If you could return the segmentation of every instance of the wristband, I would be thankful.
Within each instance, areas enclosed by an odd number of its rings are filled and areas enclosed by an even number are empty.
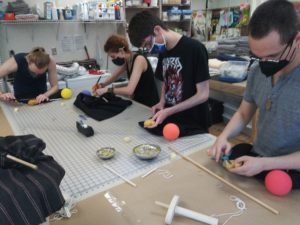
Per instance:
[[[113,92],[114,88],[113,87],[109,87],[107,92],[109,93],[113,93],[111,94],[115,93]]]

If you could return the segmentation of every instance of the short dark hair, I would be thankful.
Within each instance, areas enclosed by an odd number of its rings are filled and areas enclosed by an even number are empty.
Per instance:
[[[285,44],[291,41],[299,30],[299,17],[292,3],[286,0],[268,0],[257,7],[250,19],[248,27],[249,35],[255,39],[260,39],[268,35],[270,32],[275,31],[280,35],[281,44]]]
[[[154,35],[154,27],[157,25],[161,26],[164,30],[168,30],[167,26],[158,17],[154,15],[150,12],[145,10],[139,13],[138,13],[131,19],[129,24],[128,31],[130,42],[135,46],[140,48],[143,43],[144,39],[150,35]]]

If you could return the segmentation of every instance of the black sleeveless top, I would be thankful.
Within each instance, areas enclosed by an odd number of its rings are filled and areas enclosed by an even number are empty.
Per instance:
[[[146,59],[147,63],[147,69],[146,71],[142,73],[133,95],[133,100],[145,105],[151,107],[158,103],[159,102],[159,98],[156,85],[155,83],[154,74],[150,63],[146,57],[144,55],[140,54],[134,54],[132,62],[131,68],[130,72],[127,64],[127,72],[128,78],[129,80],[133,69],[133,66],[137,56],[141,55]]]
[[[13,83],[14,90],[14,94],[17,99],[31,98],[35,98],[36,97],[40,94],[45,93],[47,90],[47,77],[46,72],[43,74],[39,75],[36,77],[34,77],[30,74],[27,61],[26,58],[27,53],[19,53],[14,56],[16,62],[18,67],[17,71],[15,72],[14,79],[14,85]]]

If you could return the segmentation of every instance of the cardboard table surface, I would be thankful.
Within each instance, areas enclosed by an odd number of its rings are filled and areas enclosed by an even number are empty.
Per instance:
[[[136,188],[124,183],[89,198],[78,203],[76,207],[79,211],[69,219],[52,222],[53,225],[120,225],[163,225],[167,210],[155,204],[154,201],[159,201],[169,204],[174,194],[179,195],[180,199],[179,206],[207,215],[235,212],[237,212],[236,203],[230,200],[230,196],[233,195],[244,201],[246,205],[246,210],[239,216],[233,218],[226,224],[237,225],[256,225],[261,224],[266,225],[285,224],[294,225],[299,224],[300,194],[298,191],[293,191],[284,197],[277,197],[267,192],[262,182],[251,178],[242,177],[231,174],[213,161],[207,156],[206,151],[200,151],[191,155],[190,157],[258,199],[279,211],[279,215],[276,215],[209,175],[205,172],[183,159],[176,160],[160,169],[170,172],[174,176],[170,179],[164,178],[159,169],[142,180],[141,177],[131,180],[137,184]],[[172,223],[174,225],[182,225],[205,224],[182,217],[175,216]],[[122,212],[117,212],[115,207],[108,200],[105,196],[106,192],[113,196],[120,202],[124,201],[126,204],[122,206]],[[218,224],[223,224],[229,216],[220,217]]]

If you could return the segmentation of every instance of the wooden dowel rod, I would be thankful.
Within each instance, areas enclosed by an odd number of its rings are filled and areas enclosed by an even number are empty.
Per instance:
[[[7,154],[6,156],[7,158],[16,162],[23,165],[35,170],[38,168],[37,166],[31,163],[25,161],[14,156]]]
[[[255,202],[262,206],[270,211],[275,214],[279,214],[279,211],[275,209],[263,202],[251,195],[246,192],[238,187],[232,184],[226,180],[208,169],[187,156],[185,156],[175,149],[173,147],[169,146],[170,151],[171,150],[180,156],[184,159],[188,161],[197,167],[201,169],[217,179],[229,186],[240,193],[249,198]]]
[[[159,201],[155,201],[155,204],[167,209],[169,208],[169,205],[165,203]]]

